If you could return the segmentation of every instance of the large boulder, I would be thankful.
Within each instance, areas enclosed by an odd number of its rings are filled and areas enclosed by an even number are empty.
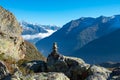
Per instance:
[[[94,66],[91,66],[89,73],[89,78],[88,76],[87,80],[107,80],[109,78],[111,71],[108,70],[102,67],[97,66],[93,65]]]
[[[9,75],[9,71],[8,71],[6,66],[5,65],[1,60],[0,62],[0,80],[1,80],[7,76]]]
[[[25,54],[24,55],[25,50],[24,41],[22,37],[21,36],[22,29],[14,16],[14,15],[7,10],[6,10],[1,7],[0,8],[0,47],[1,45],[0,50],[0,54],[4,53],[6,55],[4,56],[9,56],[17,60],[24,58]]]

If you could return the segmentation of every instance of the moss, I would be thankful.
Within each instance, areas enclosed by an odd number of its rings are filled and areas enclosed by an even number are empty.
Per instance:
[[[22,59],[20,60],[16,63],[18,66],[18,67],[25,63],[30,62],[26,59]]]
[[[0,60],[4,60],[4,53],[0,53]]]
[[[23,66],[19,67],[19,69],[22,73],[22,75],[27,76],[25,75],[32,74],[35,72],[25,67],[21,67]]]

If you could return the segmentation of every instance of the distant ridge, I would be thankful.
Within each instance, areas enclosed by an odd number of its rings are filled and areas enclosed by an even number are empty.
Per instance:
[[[76,56],[81,54],[79,53],[74,53],[79,50],[86,45],[92,41],[96,39],[102,38],[101,37],[109,34],[119,29],[120,27],[120,15],[116,15],[109,17],[101,16],[96,18],[88,17],[83,17],[79,19],[75,20],[73,20],[64,25],[61,29],[55,32],[55,33],[48,37],[37,42],[36,45],[39,51],[40,51],[46,55],[46,57],[51,49],[51,46],[53,42],[57,42],[59,46],[60,53],[64,54],[65,55],[69,55]],[[88,55],[84,54],[82,54],[86,56]],[[105,44],[104,42],[103,44]],[[81,56],[82,58],[82,55]]]
[[[54,32],[58,30],[59,29],[61,28],[55,25],[44,25],[34,24],[23,21],[21,22],[20,23],[21,27],[22,25],[23,30],[22,35],[24,39],[34,44],[39,40],[49,36],[50,35]]]
[[[81,57],[85,59],[89,62],[90,60],[93,61],[95,60],[95,62],[101,62],[101,61],[103,62],[108,61],[112,61],[117,62],[115,61],[119,62],[120,60],[120,29],[117,30],[109,34],[99,38],[99,39],[94,40],[89,43],[81,48],[79,50],[75,51],[73,55],[79,57]]]

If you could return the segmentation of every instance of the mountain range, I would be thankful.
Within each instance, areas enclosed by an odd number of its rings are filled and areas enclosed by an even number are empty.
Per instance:
[[[59,28],[60,30],[60,27],[53,25],[44,25],[34,24],[23,21],[21,22],[20,23],[21,27],[22,25],[23,30],[22,35],[24,39],[34,44],[39,40],[44,38],[50,35],[54,32],[58,30]]]
[[[118,48],[120,47],[115,44],[119,44],[120,43],[118,37],[119,39],[120,19],[120,15],[115,15],[110,17],[101,16],[96,18],[88,17],[83,17],[79,19],[75,20],[73,20],[64,25],[63,27],[54,33],[50,36],[38,41],[36,44],[37,47],[39,51],[40,51],[46,56],[48,55],[51,49],[51,46],[53,42],[57,42],[58,44],[58,48],[60,53],[69,56],[74,56],[81,57],[87,61],[87,62],[91,63],[95,63],[105,61],[112,60],[116,60],[118,61],[119,59],[117,55],[118,55],[120,51]],[[114,54],[115,53],[116,53],[116,57],[115,55],[113,59],[112,57]],[[108,57],[103,60],[100,60],[104,58],[104,57]],[[94,43],[96,45],[93,47]],[[102,48],[105,47],[107,48]],[[113,44],[110,44],[111,43]],[[95,56],[97,57],[94,57]],[[92,61],[89,61],[90,60]]]

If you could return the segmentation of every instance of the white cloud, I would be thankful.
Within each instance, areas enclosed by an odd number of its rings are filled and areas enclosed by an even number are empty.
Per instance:
[[[38,38],[42,39],[49,36],[56,31],[51,30],[48,30],[47,29],[48,33],[40,33],[33,35],[22,35],[22,36],[25,40],[29,40],[33,39]]]

